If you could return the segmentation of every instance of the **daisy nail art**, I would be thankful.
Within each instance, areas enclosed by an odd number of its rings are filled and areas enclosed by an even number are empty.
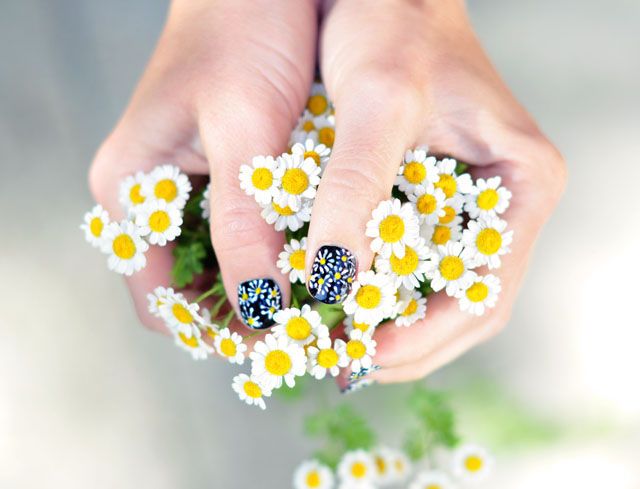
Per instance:
[[[272,334],[277,338],[283,337],[287,338],[290,342],[303,346],[310,344],[316,339],[316,335],[319,329],[322,325],[322,319],[319,313],[311,309],[310,305],[304,304],[301,309],[295,308],[289,308],[279,311],[273,315],[276,325],[272,330]]]
[[[279,177],[277,176],[278,166],[276,159],[270,156],[257,156],[252,159],[251,165],[244,164],[240,168],[240,187],[244,190],[247,195],[253,196],[259,204],[264,205],[269,204],[277,194],[280,183]]]
[[[479,265],[487,265],[490,270],[501,267],[501,260],[500,256],[507,254],[511,251],[509,247],[513,238],[513,231],[506,231],[507,222],[496,217],[492,217],[487,219],[472,220],[467,224],[467,228],[463,233],[462,242],[472,250],[477,253],[477,260]]]
[[[458,293],[460,309],[479,316],[483,315],[487,308],[491,308],[495,307],[501,288],[500,279],[494,275],[490,274],[485,276],[475,275],[470,285]]]
[[[457,449],[452,456],[452,471],[455,476],[464,481],[471,482],[485,479],[491,471],[493,460],[487,450],[482,447],[472,444],[466,444]]]
[[[245,325],[253,329],[264,329],[272,326],[275,322],[274,315],[282,309],[282,296],[278,285],[273,279],[254,279],[242,283],[238,285],[238,304],[241,314],[241,318]]]
[[[263,410],[267,409],[264,399],[266,397],[271,397],[272,390],[260,384],[258,380],[245,374],[240,374],[233,377],[232,387],[242,401],[249,405],[254,405],[259,407]]]
[[[120,185],[119,201],[126,211],[133,210],[138,206],[144,203],[146,199],[142,189],[143,183],[147,177],[143,172],[140,171],[135,174],[131,175],[124,179]]]
[[[470,285],[475,274],[471,270],[477,266],[475,259],[476,255],[473,250],[466,248],[459,242],[453,242],[443,246],[438,246],[437,252],[432,259],[433,267],[430,272],[431,278],[431,287],[435,292],[445,289],[447,294],[452,297],[456,296],[460,289],[464,289]]]
[[[101,205],[96,205],[91,211],[85,214],[84,219],[84,223],[80,227],[85,233],[86,240],[94,247],[101,247],[104,241],[103,234],[105,228],[109,223],[109,216],[106,210],[105,211]]]
[[[367,223],[365,235],[374,239],[371,243],[371,250],[385,257],[389,257],[392,252],[403,258],[406,245],[414,245],[419,238],[419,225],[418,218],[411,203],[402,204],[399,199],[392,199],[380,203],[372,213],[372,219]]]
[[[243,337],[234,331],[232,334],[228,327],[220,331],[216,336],[214,341],[214,345],[217,353],[224,358],[226,358],[230,363],[235,364],[242,365],[244,362],[247,345],[243,343]]]
[[[485,180],[481,178],[477,179],[474,186],[466,197],[465,208],[471,219],[494,217],[505,212],[509,206],[512,195],[510,191],[501,185],[501,177],[497,176]]]
[[[294,489],[334,489],[334,477],[331,469],[315,460],[312,460],[301,463],[294,473],[293,482]]]
[[[317,252],[312,265],[311,272],[307,286],[310,293],[315,299],[328,304],[334,304],[343,302],[350,292],[356,272],[356,262],[355,258],[349,250],[338,246],[322,246]]]
[[[403,164],[400,166],[396,180],[396,185],[398,185],[399,189],[409,195],[415,191],[417,186],[432,183],[438,180],[438,171],[436,168],[437,159],[432,156],[427,156],[427,152],[423,149],[407,150],[404,157]]]
[[[280,388],[284,383],[289,387],[295,387],[295,377],[304,375],[306,371],[306,357],[304,348],[288,341],[286,337],[277,338],[271,334],[267,334],[264,341],[258,341],[254,347],[254,351],[249,354],[252,361],[251,373],[261,384],[273,389]]]
[[[136,224],[141,235],[146,237],[150,244],[164,246],[169,242],[174,240],[181,232],[180,226],[183,224],[182,213],[176,206],[169,204],[164,200],[156,200],[140,205],[136,214]]]
[[[142,184],[142,191],[147,199],[161,199],[175,206],[180,209],[183,209],[189,197],[192,187],[187,175],[182,172],[177,166],[171,165],[162,165],[154,169],[144,180]]]
[[[121,274],[129,276],[145,267],[146,265],[146,258],[144,253],[148,250],[149,245],[143,240],[139,233],[138,229],[133,222],[125,220],[119,223],[113,222],[109,223],[105,228],[103,232],[103,238],[101,248],[104,253],[108,255],[108,265],[109,269]]]
[[[284,245],[284,251],[280,252],[278,260],[276,264],[284,275],[288,274],[290,282],[293,283],[299,282],[304,284],[305,278],[306,242],[306,238],[302,238],[300,241],[293,239],[288,243]]]

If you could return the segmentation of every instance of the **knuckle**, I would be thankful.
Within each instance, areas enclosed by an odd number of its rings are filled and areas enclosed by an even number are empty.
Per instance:
[[[114,159],[112,144],[107,139],[100,147],[96,153],[88,173],[88,181],[90,190],[97,202],[104,204],[108,199],[108,192],[111,190],[108,188],[109,174],[113,169],[112,163]]]
[[[252,201],[245,202],[246,199],[234,198],[226,198],[224,203],[221,204],[217,211],[213,212],[211,218],[211,236],[217,251],[242,248],[256,243],[256,236],[264,236],[264,223],[261,218],[254,202]]]
[[[346,197],[343,199],[350,207],[354,201],[366,203],[366,209],[372,208],[388,193],[378,178],[376,178],[376,172],[371,170],[370,165],[353,164],[353,161],[349,166],[342,164],[336,165],[327,182],[323,182],[333,195]]]

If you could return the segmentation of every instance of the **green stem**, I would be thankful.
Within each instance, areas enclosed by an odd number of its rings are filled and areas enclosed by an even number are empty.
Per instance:
[[[264,330],[259,330],[247,335],[243,336],[243,340],[246,340],[257,336],[262,335],[268,332],[270,330],[266,329],[262,329]]]
[[[215,288],[211,288],[211,289],[205,292],[198,297],[195,302],[198,303],[199,303],[205,299],[215,294]]]
[[[210,310],[211,316],[214,320],[217,316],[220,310],[227,300],[226,296],[222,295],[224,296],[220,297]]]
[[[222,323],[222,325],[223,329],[229,327],[229,325],[235,314],[235,312],[232,308],[224,317]]]

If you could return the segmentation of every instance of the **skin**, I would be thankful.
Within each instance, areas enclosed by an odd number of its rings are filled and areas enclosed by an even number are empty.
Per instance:
[[[374,362],[384,368],[370,376],[381,383],[409,381],[423,377],[499,331],[507,323],[536,238],[562,194],[567,176],[563,159],[505,85],[489,61],[471,27],[463,2],[456,0],[392,0],[376,2],[353,0],[322,4],[305,0],[242,2],[228,0],[177,0],[151,61],[121,120],[96,155],[89,181],[97,199],[117,218],[122,217],[117,200],[119,180],[139,169],[147,171],[161,162],[175,161],[189,174],[212,174],[212,237],[229,297],[235,300],[237,283],[253,278],[271,277],[277,280],[287,301],[291,292],[287,281],[274,265],[285,238],[262,220],[254,200],[239,189],[238,168],[256,154],[278,154],[286,149],[288,135],[304,106],[313,75],[317,48],[324,85],[335,105],[337,125],[335,145],[316,198],[308,239],[307,271],[317,249],[324,244],[341,244],[356,254],[359,271],[370,269],[373,258],[364,230],[372,209],[389,197],[405,149],[428,143],[432,152],[446,154],[471,163],[474,178],[500,175],[514,196],[504,217],[515,232],[512,253],[503,258],[503,266],[493,273],[500,277],[503,290],[497,306],[480,318],[459,311],[457,302],[441,293],[429,298],[427,318],[405,329],[388,323],[376,329],[377,353]],[[169,248],[151,248],[148,266],[128,281],[140,318],[149,327],[162,330],[162,324],[147,314],[145,294],[160,284],[168,284],[171,259]],[[319,10],[322,15],[319,34],[317,30]]]

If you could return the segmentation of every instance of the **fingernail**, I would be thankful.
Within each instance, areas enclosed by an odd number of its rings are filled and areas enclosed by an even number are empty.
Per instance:
[[[351,381],[361,379],[372,373],[373,373],[381,369],[382,367],[378,365],[372,365],[371,367],[367,368],[362,367],[359,371],[355,372],[352,372],[349,376],[349,380]]]
[[[353,381],[349,382],[349,383],[345,388],[341,390],[341,394],[350,394],[357,391],[374,384],[376,380],[368,379],[360,379]]]
[[[354,255],[347,249],[337,246],[322,246],[318,251],[315,257],[312,265],[311,272],[307,285],[310,294],[318,301],[329,304],[342,303],[350,291],[356,272],[356,261]]]
[[[274,314],[282,309],[282,295],[279,286],[274,280],[266,278],[264,279],[255,279],[243,282],[238,285],[238,301],[241,317],[244,324],[253,329],[264,329],[272,326],[275,322],[273,318]]]

